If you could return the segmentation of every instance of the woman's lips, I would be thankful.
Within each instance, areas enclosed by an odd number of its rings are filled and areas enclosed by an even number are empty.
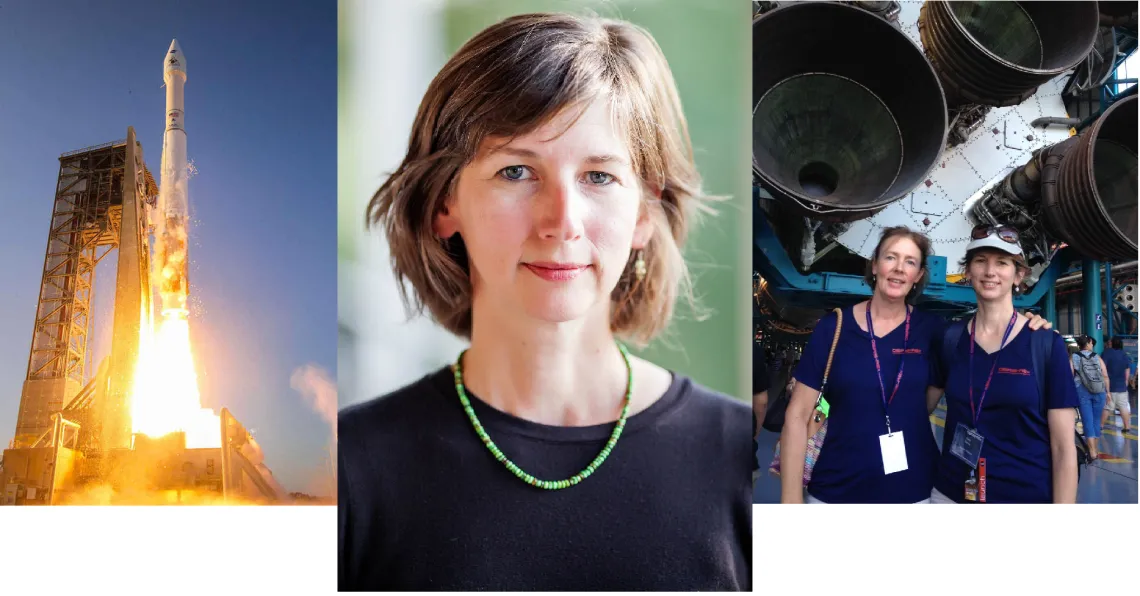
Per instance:
[[[524,266],[537,276],[548,281],[568,281],[575,278],[588,268],[588,265],[565,264],[551,263],[524,263]]]

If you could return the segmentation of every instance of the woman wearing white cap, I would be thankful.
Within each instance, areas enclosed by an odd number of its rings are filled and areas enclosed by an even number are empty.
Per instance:
[[[884,228],[868,262],[864,280],[873,291],[870,299],[842,309],[842,315],[828,314],[817,323],[796,368],[781,439],[779,462],[782,502],[818,504],[883,503],[929,503],[939,454],[928,416],[943,392],[931,386],[943,384],[938,357],[947,322],[935,313],[915,307],[929,273],[926,263],[932,251],[929,238],[904,226]],[[809,428],[822,388],[828,402],[826,439],[814,459],[808,455]],[[1049,326],[1043,318],[1029,315],[1029,328]]]
[[[974,228],[962,265],[976,293],[978,310],[969,321],[950,325],[940,359],[945,388],[947,407],[944,438],[931,499],[932,503],[1075,503],[1077,484],[1077,462],[1073,436],[1078,400],[1063,338],[1052,331],[1025,329],[1027,318],[1014,310],[1013,295],[1028,270],[1015,228],[983,225]]]

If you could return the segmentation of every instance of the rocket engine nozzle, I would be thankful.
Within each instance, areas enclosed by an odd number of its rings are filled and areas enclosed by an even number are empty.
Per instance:
[[[938,77],[918,46],[887,21],[860,8],[833,2],[790,3],[762,14],[753,21],[753,130],[752,135],[753,171],[760,185],[799,214],[826,221],[850,221],[869,217],[917,187],[936,162],[946,141],[947,108]]]
[[[1138,184],[1137,177],[1137,96],[1132,96],[1116,102],[1089,127],[1080,134],[1038,151],[1023,165],[1012,172],[1002,183],[1002,194],[1023,206],[1039,203],[1041,221],[1049,235],[1067,243],[1084,256],[1101,260],[1134,259],[1137,251]]]
[[[1099,30],[1100,17],[1096,2],[1067,1],[1055,2],[993,2],[932,0],[923,3],[918,24],[922,43],[943,84],[951,108],[970,103],[1001,107],[1019,104],[1035,93],[1039,86],[1074,66],[1089,54]]]
[[[1137,118],[1138,98],[1134,95],[1116,102],[1078,137],[1068,139],[1041,152],[1041,199],[1045,226],[1050,233],[1068,243],[1080,254],[1100,260],[1135,259],[1137,252],[1138,201]]]

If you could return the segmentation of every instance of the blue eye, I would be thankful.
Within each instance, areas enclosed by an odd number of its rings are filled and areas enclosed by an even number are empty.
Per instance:
[[[614,181],[614,177],[608,173],[597,171],[587,172],[587,179],[591,184],[600,185],[608,185]]]
[[[500,177],[510,181],[519,181],[528,179],[529,169],[527,166],[517,165],[511,165],[513,166],[508,166],[498,171],[497,174]]]

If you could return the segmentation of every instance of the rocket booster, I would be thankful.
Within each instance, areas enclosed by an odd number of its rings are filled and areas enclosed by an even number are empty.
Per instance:
[[[172,41],[164,60],[164,77],[166,92],[166,113],[158,207],[160,223],[158,264],[163,313],[180,312],[187,315],[188,277],[187,244],[188,232],[188,169],[184,120],[184,86],[187,78],[185,57],[176,39]]]

